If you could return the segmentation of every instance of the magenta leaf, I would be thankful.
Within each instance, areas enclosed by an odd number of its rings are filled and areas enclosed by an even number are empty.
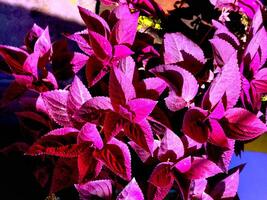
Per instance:
[[[242,108],[233,108],[228,110],[227,110],[224,117],[221,122],[224,129],[228,137],[229,137],[236,140],[249,140],[257,137],[263,134],[267,131],[267,127],[266,126],[261,120],[257,118],[257,116],[250,112]]]
[[[88,60],[88,56],[85,55],[81,53],[76,52],[75,51],[71,60],[72,69],[75,74],[79,72],[86,64]]]
[[[193,180],[197,179],[201,179],[210,177],[222,172],[222,170],[213,162],[205,158],[197,157],[193,157],[190,169],[187,172],[186,170],[185,176],[189,179],[193,179]]]
[[[228,148],[228,139],[225,134],[223,129],[218,121],[213,119],[211,119],[209,120],[210,126],[210,133],[208,141],[213,144],[218,146]]]
[[[113,42],[114,40],[114,44],[123,44],[129,46],[130,46],[133,44],[135,37],[137,28],[138,20],[139,13],[137,12],[132,14],[128,17],[120,20],[115,24],[115,25],[112,30],[111,36],[113,37],[112,40]]]
[[[116,45],[114,46],[113,59],[115,60],[119,60],[129,56],[135,53],[128,47],[124,45]]]
[[[61,128],[55,129],[47,133],[46,136],[50,135],[57,136],[62,136],[66,135],[70,133],[76,133],[74,132],[78,133],[80,131],[76,129],[71,127],[64,127],[66,128]]]
[[[223,39],[219,38],[214,38],[210,40],[211,45],[212,45],[214,57],[214,63],[219,66],[223,66],[225,64],[229,61],[233,54],[235,54],[236,50],[231,44]]]
[[[108,97],[104,97],[100,96],[98,97],[94,97],[85,102],[80,108],[74,115],[73,118],[79,122],[83,123],[88,122],[96,124],[102,123],[104,120],[105,114],[108,110],[109,111],[113,110],[110,100]]]
[[[68,97],[67,102],[68,112],[70,115],[70,117],[88,100],[92,98],[88,90],[83,84],[80,79],[76,76],[75,76],[70,88]]]
[[[228,61],[222,68],[221,73],[219,73],[213,81],[211,85],[206,93],[203,98],[202,105],[202,107],[209,110],[214,108],[219,101],[221,100],[224,95],[226,95],[226,103],[225,107],[230,108],[234,106],[236,104],[240,94],[241,88],[241,77],[237,61],[237,56],[235,52]]]
[[[39,55],[35,53],[33,53],[28,56],[23,64],[23,66],[22,66],[24,71],[30,73],[28,74],[32,74],[37,80],[38,78],[38,65]]]
[[[96,57],[100,60],[105,63],[108,63],[109,61],[112,57],[112,47],[109,41],[103,36],[96,32],[90,31],[88,32],[89,36],[90,44],[93,50]]]
[[[147,118],[153,110],[157,103],[157,101],[154,101],[150,99],[138,98],[136,99],[130,100],[128,103],[129,108],[134,114],[134,122],[138,123],[139,122]]]
[[[34,52],[38,54],[39,54],[39,56],[45,59],[48,59],[51,49],[52,46],[49,34],[49,30],[48,27],[47,27],[40,36],[37,40],[34,46]]]
[[[208,112],[197,107],[189,109],[186,113],[185,113],[183,121],[182,129],[184,133],[194,140],[200,143],[205,143],[207,140],[209,136],[209,128],[208,124],[206,120],[208,115]]]
[[[94,147],[98,149],[102,149],[104,145],[101,137],[99,133],[95,124],[87,123],[82,127],[82,128],[79,134],[78,135],[77,141],[78,143],[87,142],[91,142],[94,146]]]
[[[103,162],[105,166],[106,166],[113,172],[117,175],[126,180],[131,180],[131,156],[128,148],[127,145],[120,141],[114,138],[108,142],[104,147],[104,148],[95,152],[94,155],[97,159]]]
[[[180,138],[173,132],[169,129],[167,127],[167,129],[163,138],[162,139],[158,152],[158,156],[159,160],[163,162],[168,160],[172,162],[174,162],[180,158],[184,155],[184,147],[182,142]]]
[[[178,170],[179,173],[185,173],[190,170],[192,163],[192,159],[190,155],[189,157],[187,157],[181,160],[175,164],[174,168],[177,170]]]
[[[130,56],[128,56],[120,60],[118,67],[124,74],[131,83],[133,80],[135,69],[135,63],[132,57]]]
[[[56,165],[53,171],[52,181],[50,191],[50,193],[54,193],[59,191],[67,187],[70,187],[74,185],[77,181],[78,174],[77,167],[77,161],[76,159],[72,159],[60,158],[56,163]]]
[[[183,108],[193,100],[193,99],[197,93],[198,89],[198,84],[195,78],[191,73],[186,70],[175,65],[161,65],[157,67],[150,70],[153,73],[160,78],[166,81],[169,86],[170,90],[169,98],[168,96],[165,101],[167,105],[168,108],[172,111],[177,111]]]
[[[233,198],[235,197],[238,189],[239,181],[239,174],[242,169],[242,167],[235,167],[227,176],[227,177],[222,180],[215,185],[210,194],[214,199],[220,198],[224,199]]]
[[[47,109],[50,117],[57,123],[62,126],[69,126],[70,124],[69,115],[68,117],[67,108],[67,100],[69,92],[64,90],[53,90],[55,91],[51,91],[43,93],[41,95]]]
[[[86,200],[98,198],[105,199],[110,199],[112,196],[112,181],[110,180],[97,180],[93,181],[88,181],[87,183],[81,184],[75,184],[75,186],[78,192],[79,192],[80,200]]]
[[[34,46],[37,40],[41,35],[44,31],[43,29],[36,24],[34,24],[30,31],[26,34],[25,41],[24,39],[27,49],[32,52],[34,48]]]
[[[118,196],[116,199],[119,200],[124,200],[133,199],[144,200],[144,197],[142,191],[139,186],[134,177],[122,191]]]
[[[112,68],[114,69],[110,72],[109,85],[109,95],[113,106],[115,110],[119,110],[118,105],[123,105],[121,106],[127,105],[128,101],[134,98],[135,98],[135,90],[131,82],[124,74],[121,70],[117,68]]]
[[[102,169],[103,164],[91,155],[93,155],[93,153],[94,149],[90,148],[87,148],[83,153],[79,154],[77,159],[78,163],[79,181],[79,182],[83,183],[87,181],[87,180],[91,180],[96,177],[98,176]]]
[[[181,33],[166,33],[164,37],[164,58],[165,64],[171,64],[183,61],[186,61],[182,54],[182,51],[191,55],[195,58],[195,60],[203,64],[205,63],[205,59],[204,54],[201,48]]]
[[[12,72],[20,74],[24,74],[23,70],[22,68],[23,64],[28,56],[28,53],[25,51],[21,49],[14,47],[2,45],[0,45],[0,55],[5,61],[9,66],[10,67]]]
[[[110,31],[110,30],[109,26],[105,20],[96,14],[89,10],[82,7],[78,6],[80,14],[87,27],[89,31],[92,31],[100,34],[104,36],[108,36]]]
[[[147,120],[143,120],[138,123],[134,123],[128,122],[124,123],[124,131],[127,136],[128,137],[145,150],[151,153],[152,155],[153,151],[153,146],[154,142],[153,135],[150,124],[149,124]]]
[[[78,144],[76,144],[76,140],[77,132],[72,130],[69,131],[72,131],[68,133],[64,133],[64,135],[53,135],[49,134],[42,137],[33,144],[28,150],[26,154],[29,155],[33,156],[42,155],[50,155],[69,158],[74,157],[76,157],[84,151],[90,146],[91,142],[86,142]]]
[[[148,181],[150,183],[154,185],[155,186],[163,188],[168,187],[173,184],[174,178],[173,173],[172,175],[171,167],[172,163],[170,162],[163,162],[159,164],[154,168],[154,169]]]
[[[167,85],[164,80],[161,79],[157,77],[153,78],[149,78],[145,79],[141,82],[140,82],[136,85],[136,89],[137,97],[148,98],[152,99],[157,100],[159,97],[163,92],[166,89]]]
[[[114,112],[108,112],[105,116],[103,129],[104,131],[105,137],[107,141],[111,140],[114,137],[122,130],[124,125],[123,124],[125,123],[125,119],[124,119],[118,114]]]

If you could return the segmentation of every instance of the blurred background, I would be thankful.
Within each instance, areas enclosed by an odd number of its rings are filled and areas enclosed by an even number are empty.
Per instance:
[[[62,38],[62,33],[72,33],[83,29],[83,24],[78,12],[76,5],[79,4],[95,12],[96,4],[94,0],[0,0],[0,44],[15,46],[19,46],[23,45],[25,35],[35,22],[44,29],[48,25],[52,41]],[[34,161],[30,158],[24,158],[22,154],[20,155],[10,153],[4,155],[0,154],[0,163],[2,169],[0,173],[0,199],[7,200],[20,199],[18,200],[45,199],[45,193],[35,180],[30,164]],[[242,163],[247,163],[241,174],[239,189],[239,195],[241,200],[267,200],[267,135],[265,134],[256,140],[245,146],[245,152],[239,157],[234,157],[231,166],[233,167]],[[18,126],[14,126],[17,122],[12,110],[8,109],[0,109],[0,149],[4,148],[23,136],[19,135],[20,130]],[[0,73],[0,95],[10,82],[10,78]],[[173,0],[156,0],[170,10]],[[60,199],[72,199],[68,194],[64,194]]]

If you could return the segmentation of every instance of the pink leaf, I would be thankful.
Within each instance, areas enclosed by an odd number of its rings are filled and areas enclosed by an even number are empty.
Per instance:
[[[195,60],[203,64],[205,63],[205,59],[204,54],[201,48],[181,33],[176,32],[178,33],[169,33],[165,34],[164,39],[164,58],[165,64],[171,64],[183,61],[185,61],[183,55],[182,56],[182,51],[191,55],[195,58]]]
[[[194,140],[200,143],[202,143],[206,142],[209,136],[209,127],[206,121],[208,114],[208,112],[200,108],[194,107],[196,108],[192,108],[187,111],[184,116],[182,128],[183,132]]]
[[[88,32],[89,36],[90,44],[93,50],[96,57],[100,60],[105,63],[108,63],[109,61],[112,57],[112,47],[109,41],[103,36],[96,32],[90,31]]]
[[[174,65],[161,65],[157,67],[150,70],[153,73],[160,78],[166,81],[169,86],[170,90],[170,94],[166,101],[168,108],[172,111],[176,111],[181,109],[187,104],[194,98],[198,91],[198,84],[195,78],[191,73],[184,69]],[[177,106],[177,105],[181,105],[182,106]]]
[[[223,129],[217,120],[211,119],[209,121],[210,125],[210,129],[211,129],[209,137],[209,142],[213,144],[221,147],[228,148],[228,139],[225,134]]]
[[[112,68],[114,69],[110,72],[109,85],[109,95],[113,106],[115,110],[118,110],[118,105],[123,105],[121,106],[127,105],[128,101],[134,98],[135,98],[135,90],[130,80],[126,77],[122,71],[117,68]]]
[[[13,72],[15,73],[22,74],[24,73],[22,68],[23,64],[25,61],[28,55],[29,54],[25,51],[21,49],[14,47],[2,45],[0,45],[0,55],[10,67]]]
[[[103,164],[95,158],[93,157],[93,153],[94,149],[90,148],[87,148],[83,153],[78,155],[78,160],[77,158],[78,163],[79,181],[80,182],[84,183],[86,180],[90,180],[95,178],[98,176],[102,169]]]
[[[227,175],[227,177],[222,180],[215,185],[210,194],[214,199],[220,198],[224,199],[233,198],[235,197],[238,189],[239,181],[239,177],[240,169],[241,168],[237,167],[232,172]]]
[[[47,133],[46,136],[51,135],[58,136],[62,136],[66,135],[70,133],[76,133],[74,132],[78,133],[80,131],[76,129],[71,127],[64,127],[66,128],[61,128],[55,129]]]
[[[116,199],[117,200],[124,200],[133,199],[140,200],[144,200],[144,197],[142,191],[136,181],[134,177],[122,191],[118,196]]]
[[[87,58],[89,57],[81,53],[76,52],[75,51],[71,60],[72,69],[75,74],[79,72],[86,64],[89,58]]]
[[[135,12],[128,17],[120,20],[117,22],[113,28],[111,36],[113,37],[112,40],[113,42],[114,40],[114,44],[123,44],[129,46],[130,46],[133,44],[137,30],[138,19],[139,13],[137,12]]]
[[[263,134],[267,131],[267,127],[266,126],[261,120],[257,118],[257,116],[250,112],[242,108],[234,108],[226,111],[225,114],[224,118],[222,120],[222,124],[225,131],[228,137],[229,137],[236,140],[249,140],[257,137]]]
[[[64,90],[56,90],[47,92],[41,94],[43,100],[50,116],[54,121],[60,125],[65,126],[69,126],[70,124],[70,122],[67,111],[67,100],[69,92]]]
[[[174,168],[177,170],[178,170],[179,173],[185,173],[190,170],[192,163],[192,159],[190,155],[189,157],[187,157],[181,160],[175,164]]]
[[[158,152],[159,161],[160,159],[162,162],[165,161],[170,160],[168,161],[174,162],[180,158],[184,155],[184,147],[182,142],[180,138],[173,132],[169,129],[167,129],[163,138],[162,139]]]
[[[138,123],[134,123],[128,122],[124,123],[124,131],[127,136],[142,148],[152,154],[153,152],[153,146],[154,142],[153,135],[150,125],[147,120],[143,120]]]
[[[79,192],[80,200],[85,200],[98,198],[105,199],[110,199],[112,196],[112,181],[110,180],[97,180],[93,181],[88,181],[87,183],[83,184],[75,184],[75,186],[78,192]]]
[[[109,111],[113,110],[110,100],[108,97],[104,97],[100,96],[98,97],[94,97],[85,102],[78,111],[74,114],[73,118],[78,121],[82,123],[88,122],[98,124],[103,122],[105,115],[106,112]]]
[[[172,163],[170,162],[163,162],[159,164],[154,168],[154,169],[148,181],[150,183],[154,185],[155,186],[163,188],[168,187],[173,184],[174,178],[173,173],[172,175],[171,167]]]
[[[120,141],[114,138],[108,142],[104,147],[103,149],[95,152],[94,155],[97,159],[101,161],[113,172],[117,175],[126,180],[130,180],[131,178],[131,156],[128,148],[127,145]]]
[[[70,117],[88,100],[92,98],[88,90],[83,84],[80,79],[76,76],[75,76],[70,88],[68,97],[67,102],[68,112],[70,115]]]
[[[213,162],[205,158],[197,157],[193,157],[192,164],[191,162],[191,167],[185,174],[185,176],[189,179],[194,179],[192,180],[198,179],[207,178],[215,175],[219,173],[222,173],[222,170]]]
[[[118,67],[124,74],[127,78],[128,80],[132,82],[133,80],[135,69],[135,63],[132,57],[130,56],[127,57],[122,59],[121,59],[119,63]]]
[[[137,99],[130,100],[128,103],[129,108],[134,114],[134,122],[138,123],[139,122],[147,118],[153,110],[157,103],[157,101],[155,101],[148,99],[141,98],[137,98]]]
[[[78,6],[79,11],[81,16],[87,27],[89,31],[92,31],[100,34],[104,36],[108,36],[110,31],[110,30],[109,26],[105,20],[98,15],[94,13],[89,10],[82,7]]]
[[[124,45],[115,45],[114,48],[113,59],[116,60],[120,60],[127,57],[128,56],[132,55],[133,54],[135,53],[128,47]]]
[[[77,139],[78,143],[87,142],[91,142],[94,146],[94,147],[98,149],[102,149],[104,145],[101,137],[97,129],[96,125],[90,123],[86,123],[82,128],[79,134]]]

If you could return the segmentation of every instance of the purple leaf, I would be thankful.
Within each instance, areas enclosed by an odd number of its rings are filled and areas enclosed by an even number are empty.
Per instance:
[[[108,141],[110,140],[118,134],[123,128],[123,126],[125,119],[124,119],[118,114],[114,112],[108,112],[105,116],[104,124],[103,128],[106,140]]]
[[[97,129],[96,125],[90,123],[86,123],[82,128],[79,134],[78,133],[77,141],[78,143],[87,142],[91,142],[94,146],[94,147],[98,149],[102,149],[104,145],[101,137]]]
[[[75,184],[75,186],[78,192],[79,192],[80,200],[86,200],[98,198],[105,199],[110,199],[112,196],[112,181],[110,180],[97,180],[93,181],[88,181],[87,183],[81,184]]]
[[[192,164],[191,162],[191,167],[185,174],[185,176],[189,179],[193,179],[193,180],[197,179],[201,179],[210,177],[222,172],[222,170],[213,162],[205,158],[197,157],[193,157]]]
[[[213,20],[212,21],[213,26],[217,29],[216,30],[214,34],[214,38],[219,38],[224,40],[228,42],[236,49],[239,47],[240,43],[238,39],[234,34],[230,32],[226,26],[217,21]]]
[[[183,132],[194,140],[200,143],[205,143],[207,140],[209,136],[209,127],[206,121],[208,114],[208,112],[200,108],[194,107],[196,108],[192,108],[187,111],[184,116],[182,128]]]
[[[157,101],[154,101],[150,99],[138,98],[136,99],[130,100],[127,105],[129,106],[130,111],[132,111],[134,116],[134,122],[138,123],[139,122],[147,118],[153,110],[157,103]]]
[[[24,41],[25,41],[26,46],[28,50],[32,52],[34,48],[34,46],[37,40],[41,35],[44,31],[43,29],[36,24],[34,24],[30,31],[27,34]]]
[[[130,46],[133,44],[137,30],[138,19],[139,13],[137,12],[135,12],[128,17],[120,20],[116,23],[112,30],[111,37],[112,37],[111,40],[114,41],[114,44],[123,44],[129,46]]]
[[[156,78],[147,78],[138,83],[136,87],[137,97],[140,97],[153,99],[155,100],[159,98],[159,97],[163,92],[166,89],[167,85],[164,80],[163,80],[159,78],[155,77]]]
[[[113,59],[116,60],[120,60],[129,56],[135,53],[128,47],[124,45],[115,45],[114,48]]]
[[[218,146],[228,148],[228,139],[225,134],[223,129],[217,120],[211,119],[209,120],[210,126],[210,133],[208,141],[213,144]]]
[[[117,68],[113,68],[113,69],[110,74],[109,83],[109,95],[113,106],[115,110],[119,110],[118,105],[122,105],[123,106],[128,104],[128,101],[134,98],[135,98],[135,90],[130,80],[126,77],[122,71]]]
[[[160,146],[158,152],[158,156],[159,160],[163,162],[168,160],[172,162],[174,162],[180,158],[184,155],[184,147],[182,142],[180,138],[173,132],[169,129],[168,128],[160,144]]]
[[[87,58],[89,57],[81,53],[75,52],[74,51],[73,58],[71,60],[72,69],[75,74],[79,72],[86,64],[89,58]]]
[[[257,118],[257,116],[250,112],[242,108],[232,108],[234,109],[230,109],[225,112],[225,115],[221,122],[224,129],[228,137],[229,137],[236,140],[249,140],[257,137],[263,134],[267,131],[267,127],[266,126],[261,120]]]
[[[69,187],[73,186],[73,184],[77,182],[78,173],[77,170],[77,161],[76,159],[72,159],[60,158],[56,163],[56,165],[53,171],[52,183],[51,184],[50,193],[54,193],[59,191],[65,188],[65,187]]]
[[[117,200],[124,200],[133,199],[144,200],[144,197],[142,191],[136,181],[134,177],[122,191],[118,196],[116,199]]]
[[[172,186],[174,179],[174,177],[172,173],[171,168],[172,163],[170,162],[163,162],[159,164],[154,168],[154,169],[148,181],[150,183],[154,185],[155,186],[163,188],[168,187],[171,185]]]
[[[43,100],[50,116],[55,122],[62,126],[69,126],[70,124],[69,115],[68,117],[67,108],[67,100],[69,92],[64,90],[56,90],[47,92],[41,94]]]
[[[109,41],[103,36],[96,32],[90,31],[88,32],[89,36],[90,44],[93,50],[96,57],[100,60],[105,63],[108,63],[109,61],[112,57],[112,47]]]
[[[49,29],[47,26],[46,28],[38,38],[34,46],[34,52],[41,54],[39,55],[41,56],[45,55],[50,49],[51,47],[51,43],[49,33]]]
[[[222,98],[225,93],[226,95],[226,103],[225,107],[230,108],[234,106],[236,104],[240,94],[241,88],[241,77],[237,61],[237,56],[235,52],[228,61],[222,68],[222,69],[221,73],[216,76],[208,90],[205,94],[202,101],[202,107],[209,110],[213,109],[216,105]]]
[[[153,146],[154,142],[153,135],[150,125],[147,120],[143,120],[138,123],[129,123],[131,122],[124,123],[124,131],[127,136],[128,137],[145,150],[151,153],[152,156],[153,150]]]
[[[132,57],[131,56],[127,56],[129,57],[126,57],[120,60],[118,67],[124,74],[131,83],[133,80],[135,69],[135,63]]]
[[[181,33],[166,33],[164,37],[164,58],[165,64],[171,64],[183,61],[186,61],[182,55],[182,51],[191,55],[199,62],[203,64],[205,63],[205,59],[204,54],[201,48]]]
[[[239,178],[240,168],[237,168],[227,175],[228,176],[216,184],[214,188],[212,190],[210,194],[214,199],[220,198],[224,199],[233,198],[235,197],[238,189],[239,182]]]
[[[189,104],[192,99],[194,98],[197,93],[198,89],[198,84],[195,78],[191,73],[184,69],[174,65],[161,65],[157,67],[150,70],[153,73],[160,78],[166,81],[170,88],[170,94],[165,101],[167,105],[168,108],[172,111],[176,111],[182,109],[185,105]]]
[[[89,10],[82,7],[78,6],[79,11],[81,16],[87,27],[89,32],[91,31],[95,32],[104,36],[108,36],[110,32],[110,30],[109,26],[105,20],[98,15],[94,13]]]
[[[23,64],[28,56],[28,53],[25,51],[21,49],[14,47],[2,45],[0,45],[0,55],[10,67],[12,72],[20,74],[24,74],[24,72],[22,68]]]
[[[70,88],[68,97],[67,102],[68,114],[69,112],[70,117],[78,110],[79,110],[82,105],[88,100],[92,98],[88,90],[77,76],[75,76]]]
[[[98,124],[102,122],[103,122],[106,111],[113,110],[110,100],[108,97],[104,97],[98,96],[100,97],[94,97],[85,102],[81,107],[74,115],[74,119],[82,123],[88,122]]]
[[[83,152],[90,146],[90,142],[85,142],[80,144],[76,144],[76,139],[77,133],[76,131],[70,130],[70,132],[68,133],[64,133],[64,135],[53,135],[49,134],[42,137],[33,144],[28,150],[26,154],[27,155],[35,156],[40,155],[50,155],[69,158],[76,157]]]
[[[260,70],[255,74],[254,78],[255,79],[251,81],[251,85],[253,85],[255,87],[256,91],[258,94],[262,94],[267,93],[267,69],[265,68],[264,68]]]
[[[75,34],[68,35],[70,34],[65,34],[65,38],[66,37],[71,40],[76,42],[80,49],[88,55],[92,55],[93,53],[93,51],[90,45],[89,46],[89,41],[88,30],[82,30],[84,31],[73,33]]]
[[[94,149],[90,148],[87,148],[83,153],[78,155],[78,160],[77,158],[78,163],[79,181],[80,182],[84,183],[86,180],[90,180],[93,179],[98,176],[102,169],[103,164],[91,155],[93,155],[93,153]]]
[[[219,38],[214,38],[210,40],[209,40],[212,46],[214,57],[214,63],[219,66],[223,66],[225,64],[229,61],[233,54],[235,54],[236,50],[231,44],[223,39]]]
[[[94,153],[94,155],[97,159],[101,161],[113,172],[117,175],[126,180],[131,180],[131,156],[128,148],[127,145],[120,141],[114,138],[108,142],[104,147],[102,150],[99,150]]]
[[[58,136],[62,136],[66,135],[70,133],[76,133],[74,132],[78,133],[80,131],[76,129],[71,127],[64,127],[66,128],[61,128],[55,129],[47,133],[46,136],[51,135]]]
[[[28,56],[23,64],[23,70],[28,73],[33,75],[37,80],[38,78],[38,65],[39,55],[37,53],[33,53]]]
[[[192,163],[192,159],[190,155],[189,157],[187,157],[181,160],[175,164],[174,168],[177,170],[178,170],[179,173],[185,173],[190,170]]]

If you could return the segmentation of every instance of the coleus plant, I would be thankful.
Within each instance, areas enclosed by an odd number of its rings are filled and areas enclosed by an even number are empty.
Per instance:
[[[264,108],[260,99],[267,93],[266,59],[267,55],[265,45],[267,38],[262,16],[262,5],[257,1],[210,1],[216,11],[222,12],[220,17],[211,20],[209,25],[213,30],[213,34],[204,38],[210,44],[207,49],[182,32],[169,33],[164,30],[164,23],[160,29],[155,29],[153,20],[168,20],[166,12],[153,0],[135,1],[118,1],[106,0],[101,3],[114,6],[114,10],[105,10],[99,15],[79,6],[80,14],[86,26],[85,30],[72,34],[64,34],[67,38],[76,42],[82,52],[71,52],[63,41],[51,43],[48,28],[43,29],[35,24],[25,38],[25,45],[20,48],[0,45],[0,54],[9,68],[2,68],[15,79],[2,97],[2,106],[15,99],[24,99],[21,103],[26,105],[25,96],[29,95],[28,91],[32,91],[37,95],[31,96],[34,103],[30,110],[24,110],[16,114],[20,118],[27,118],[40,123],[46,127],[47,132],[37,134],[37,139],[32,144],[22,145],[26,156],[56,156],[51,182],[48,173],[43,181],[36,172],[36,177],[42,186],[50,185],[50,192],[55,193],[67,187],[75,186],[81,200],[94,199],[150,199],[159,200],[167,198],[186,199],[236,199],[240,174],[244,165],[229,169],[230,162],[238,143],[250,141],[267,132],[266,121],[263,116]],[[229,12],[238,13],[246,17],[246,32],[243,38],[228,30],[225,9]],[[71,65],[72,73],[66,78],[70,84],[65,86],[61,80],[68,69]],[[145,32],[140,21],[140,16],[147,20]],[[186,7],[190,7],[189,1]]]

